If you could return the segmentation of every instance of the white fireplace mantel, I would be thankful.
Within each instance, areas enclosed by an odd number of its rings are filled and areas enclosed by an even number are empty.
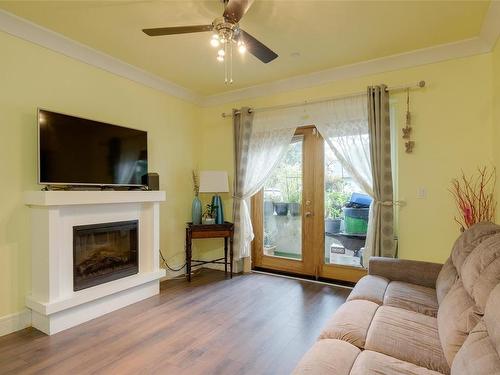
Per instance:
[[[32,224],[32,281],[31,294],[26,299],[26,304],[32,311],[32,326],[48,334],[53,334],[159,293],[159,279],[165,276],[165,271],[159,267],[159,203],[165,200],[165,192],[161,191],[25,191],[25,204],[31,208]],[[139,252],[139,273],[78,291],[73,291],[73,226],[104,223],[129,220],[138,220]]]
[[[100,204],[129,203],[137,203],[160,202],[165,200],[165,191],[29,191],[25,193],[25,204],[29,206],[62,206],[77,205]]]

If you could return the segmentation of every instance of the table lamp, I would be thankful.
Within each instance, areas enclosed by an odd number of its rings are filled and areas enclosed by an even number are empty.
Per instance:
[[[215,224],[224,224],[224,219],[222,202],[221,197],[217,194],[229,192],[228,183],[228,175],[226,171],[200,171],[200,193],[214,193],[214,196],[212,198],[212,205],[217,206],[215,218]]]

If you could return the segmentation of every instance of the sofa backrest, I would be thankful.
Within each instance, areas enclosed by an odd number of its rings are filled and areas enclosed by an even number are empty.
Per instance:
[[[500,226],[490,223],[480,223],[465,231],[456,241],[450,257],[443,267],[437,280],[436,287],[439,305],[438,316],[438,330],[444,353],[448,363],[451,367],[455,357],[472,330],[482,320],[489,295],[496,285],[500,283]]]
[[[500,374],[500,283],[493,290],[490,294],[485,309],[484,316],[476,326],[472,330],[456,355],[451,368],[451,375],[471,374],[478,375],[485,375]]]
[[[463,264],[472,251],[485,240],[495,234],[500,233],[500,226],[489,222],[483,222],[475,225],[463,232],[454,243],[451,254],[447,261],[445,263],[439,275],[436,283],[436,287],[438,302],[441,303],[444,298],[459,277],[459,274]]]

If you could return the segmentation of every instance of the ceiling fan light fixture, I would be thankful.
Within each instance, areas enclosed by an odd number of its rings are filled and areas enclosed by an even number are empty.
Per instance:
[[[211,37],[210,43],[212,47],[218,47],[220,45],[219,36],[217,34],[213,34],[212,39]]]
[[[238,42],[238,50],[240,54],[244,54],[245,53],[247,49],[246,50],[246,45],[242,42]]]

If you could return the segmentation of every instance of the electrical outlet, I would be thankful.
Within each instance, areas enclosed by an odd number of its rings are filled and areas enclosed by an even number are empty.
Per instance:
[[[427,191],[426,187],[419,187],[417,190],[417,198],[420,199],[425,199],[427,196]]]

